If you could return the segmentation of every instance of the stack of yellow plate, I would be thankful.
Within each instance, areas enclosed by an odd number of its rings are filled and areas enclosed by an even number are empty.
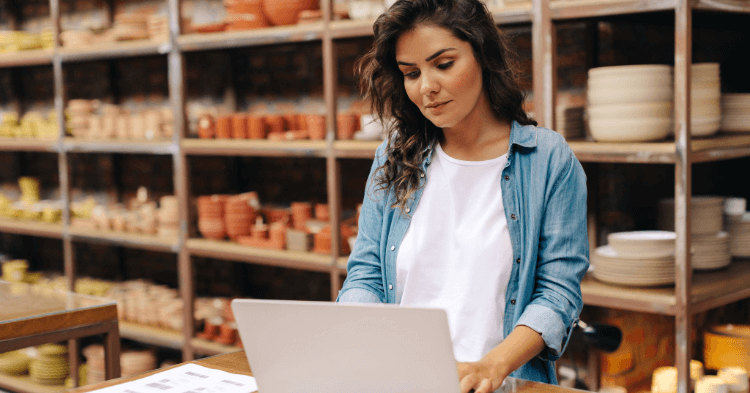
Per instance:
[[[12,261],[7,261],[2,264],[2,279],[9,282],[23,282],[27,273],[28,269],[28,262],[24,260],[16,260]]]
[[[28,370],[30,359],[28,355],[21,351],[13,351],[5,353],[0,353],[0,373],[10,375],[14,375],[25,374]]]
[[[36,357],[32,358],[29,368],[29,372],[31,379],[37,383],[47,385],[64,385],[66,379],[69,373],[69,364],[67,358],[67,347],[55,344],[49,344],[37,347],[38,353]]]
[[[655,256],[648,255],[644,256],[632,256],[626,257],[620,254],[612,246],[604,246],[596,249],[591,256],[594,277],[601,281],[613,284],[633,286],[656,286],[672,284],[675,282],[675,258],[671,249],[661,255]]]
[[[30,177],[21,177],[19,180],[19,185],[21,189],[22,194],[21,199],[26,205],[32,205],[40,201],[40,184],[38,179]]]

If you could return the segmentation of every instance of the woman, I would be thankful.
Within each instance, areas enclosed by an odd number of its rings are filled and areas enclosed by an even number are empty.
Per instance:
[[[515,57],[484,5],[478,0],[399,0],[374,23],[375,45],[357,64],[363,88],[379,117],[392,119],[388,140],[377,149],[360,216],[358,237],[348,263],[348,275],[337,301],[394,303],[417,307],[440,307],[447,311],[462,391],[490,392],[498,389],[507,376],[555,384],[554,361],[562,353],[582,307],[580,282],[588,266],[585,174],[564,139],[552,131],[537,127],[521,107],[525,98],[518,84]]]

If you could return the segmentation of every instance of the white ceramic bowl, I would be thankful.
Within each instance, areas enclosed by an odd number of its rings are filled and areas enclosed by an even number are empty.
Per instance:
[[[673,85],[673,78],[671,74],[652,74],[646,73],[641,75],[639,74],[615,75],[595,76],[589,77],[587,84],[589,89],[612,89],[644,87],[649,88],[659,87],[666,88],[671,88]]]
[[[639,88],[600,89],[587,89],[587,101],[588,105],[592,106],[620,104],[656,102],[673,101],[673,89],[661,87],[647,87]]]
[[[625,258],[656,258],[669,255],[673,255],[675,251],[675,242],[676,236],[674,232],[666,231],[634,231],[630,232],[624,232],[612,233],[608,235],[608,241],[610,246],[621,256]]]
[[[589,69],[588,73],[589,77],[611,76],[634,75],[659,74],[672,74],[672,67],[668,65],[629,65],[627,66],[616,66],[600,67]]]
[[[589,118],[596,119],[610,118],[614,117],[619,118],[665,117],[670,117],[672,114],[672,102],[650,102],[648,103],[616,104],[610,105],[589,106],[586,110]]]
[[[709,136],[717,133],[721,127],[721,117],[709,118],[700,118],[693,117],[691,120],[691,135],[700,137],[705,136]]]
[[[589,129],[593,138],[598,141],[607,142],[635,142],[652,141],[664,139],[669,133],[670,126],[672,122],[670,118],[646,118],[624,119],[611,118],[609,119],[589,119],[588,123]]]

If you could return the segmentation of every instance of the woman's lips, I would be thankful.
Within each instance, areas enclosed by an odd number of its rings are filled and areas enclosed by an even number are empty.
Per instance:
[[[436,106],[432,106],[427,108],[427,109],[435,111],[435,110],[439,110],[443,109],[446,105],[447,104],[451,102],[452,101],[449,101],[442,103]]]

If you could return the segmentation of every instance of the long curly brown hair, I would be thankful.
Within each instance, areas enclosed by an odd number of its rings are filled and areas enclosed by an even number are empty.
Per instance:
[[[372,111],[386,124],[388,139],[385,163],[377,170],[380,175],[375,177],[376,189],[383,190],[393,187],[397,201],[391,206],[404,211],[407,202],[418,188],[420,176],[423,172],[420,166],[425,157],[427,147],[433,144],[442,131],[427,120],[416,105],[408,98],[404,86],[404,77],[397,64],[395,53],[396,43],[400,36],[421,24],[427,24],[442,27],[452,32],[458,38],[471,44],[476,58],[481,68],[484,88],[487,93],[492,109],[498,118],[518,122],[523,125],[537,125],[523,109],[525,94],[520,87],[517,55],[510,47],[507,37],[498,28],[483,2],[476,0],[399,0],[377,19],[374,25],[374,46],[356,63],[356,71],[362,93],[371,100]]]

